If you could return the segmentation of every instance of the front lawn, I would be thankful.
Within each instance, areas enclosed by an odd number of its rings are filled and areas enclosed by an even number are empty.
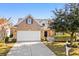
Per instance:
[[[54,36],[55,40],[55,41],[60,42],[66,42],[68,40],[69,42],[70,34],[64,33],[64,35],[62,34],[58,34]]]
[[[65,51],[67,50],[65,49],[65,44],[67,40],[70,41],[70,37],[71,37],[70,34],[67,33],[64,33],[64,35],[63,34],[57,34],[55,36],[53,36],[55,40],[54,40],[54,42],[50,42],[49,43],[48,42],[44,44],[58,56],[65,56]],[[79,48],[78,47],[79,47],[79,43],[78,42],[74,42],[74,44],[72,46],[74,46],[74,47],[73,47],[69,50],[69,54],[70,56],[74,56],[74,55],[79,56]],[[79,37],[77,36],[77,40],[79,40]],[[75,36],[74,36],[75,39]],[[75,46],[78,46],[78,47]],[[78,43],[78,44],[77,43]],[[75,48],[74,47],[75,47]]]
[[[7,54],[13,46],[14,44],[15,43],[3,44],[5,43],[0,43],[0,56],[6,56]]]
[[[65,33],[64,35],[62,34],[60,34],[53,36],[57,39],[61,38],[59,39],[64,38],[68,38],[66,37],[70,38],[70,34]]]
[[[53,51],[56,55],[61,56],[65,56],[65,47],[63,42],[53,42],[51,43],[45,43],[46,46]]]
[[[70,41],[71,35],[67,33],[63,33],[65,34],[58,34],[53,36],[55,39],[55,41],[62,41],[66,42],[67,40]],[[76,36],[76,40],[79,41],[79,36]],[[74,38],[75,40],[75,36],[74,34]]]
[[[65,42],[48,42],[50,43],[45,43],[46,46],[58,56],[66,56],[65,53]],[[69,56],[79,56],[79,48],[71,48],[69,51]]]
[[[70,51],[70,56],[79,56],[79,48],[72,48]]]

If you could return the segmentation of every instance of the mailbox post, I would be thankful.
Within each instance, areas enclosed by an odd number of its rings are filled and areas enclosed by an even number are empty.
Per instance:
[[[66,52],[65,50],[66,56],[69,56],[69,51],[71,48],[66,45],[70,44],[68,42],[68,40],[65,45]]]

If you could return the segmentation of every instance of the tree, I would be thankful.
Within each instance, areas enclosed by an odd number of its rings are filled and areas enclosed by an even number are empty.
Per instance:
[[[67,28],[69,29],[67,30],[71,32],[71,45],[73,43],[74,35],[77,31],[78,33],[79,25],[79,5],[75,3],[74,4],[70,4],[68,5],[70,10],[69,11],[68,16],[67,14],[67,18],[68,22],[67,20],[68,26]]]
[[[49,24],[50,28],[54,28],[56,32],[63,32],[63,35],[66,30],[66,23],[64,19],[65,18],[64,14],[65,16],[65,11],[62,9],[57,10],[59,9],[54,9],[56,10],[52,12],[54,13],[56,17],[54,21],[54,23]]]
[[[79,4],[75,3],[70,3],[72,4],[66,4],[64,9],[57,9],[54,11],[53,12],[56,16],[55,21],[54,19],[54,24],[51,23],[49,26],[52,27],[54,27],[55,30],[61,32],[61,31],[70,33],[71,37],[71,41],[70,39],[71,43],[72,44],[74,40],[73,41],[74,37],[74,35],[77,31],[78,33],[79,27]],[[55,26],[52,26],[53,25]]]

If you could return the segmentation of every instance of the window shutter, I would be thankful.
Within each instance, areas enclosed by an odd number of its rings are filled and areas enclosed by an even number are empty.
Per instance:
[[[33,24],[33,18],[31,21],[31,24]]]
[[[29,19],[26,19],[26,24],[28,24],[27,21]]]
[[[29,18],[27,19],[26,20],[26,24],[33,24],[33,19]]]

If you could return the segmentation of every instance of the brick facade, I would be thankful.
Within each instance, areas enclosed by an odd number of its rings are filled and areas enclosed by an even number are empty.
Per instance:
[[[47,31],[47,36],[51,36],[54,35],[54,31],[51,30],[47,28],[46,29],[42,29],[41,25],[34,19],[32,18],[34,17],[28,16],[23,19],[22,20],[20,23],[18,21],[18,25],[17,23],[16,28],[13,28],[13,34],[14,32],[13,36],[14,34],[14,38],[16,38],[17,32],[18,31],[40,31],[41,33],[41,38],[45,37],[44,36],[44,32]],[[32,24],[28,24],[26,21],[26,20],[30,19],[29,18],[33,20]],[[20,20],[21,20],[21,19],[20,18]]]
[[[28,24],[27,25],[26,20],[24,20],[19,24],[17,26],[17,31],[26,31],[30,30],[35,31],[39,31],[41,28],[39,24],[34,20],[33,19],[33,24]]]
[[[41,28],[39,24],[34,20],[32,16],[28,15],[30,16],[25,17],[25,19],[18,24],[17,27],[17,31],[26,31],[30,30],[35,31],[39,31]],[[32,24],[28,24],[27,21],[29,19],[33,20],[32,21]]]

